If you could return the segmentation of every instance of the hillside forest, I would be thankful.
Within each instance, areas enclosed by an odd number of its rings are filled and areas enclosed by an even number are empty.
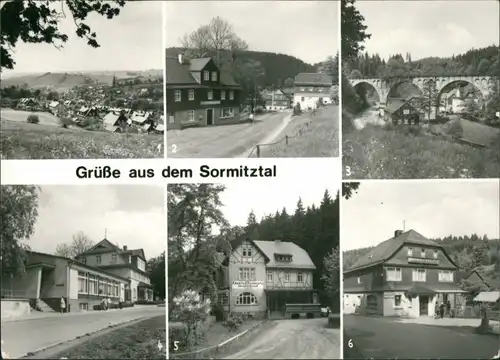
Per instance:
[[[339,234],[339,194],[333,195],[325,191],[322,199],[318,199],[317,205],[304,206],[301,199],[297,199],[296,209],[291,214],[284,208],[258,219],[250,208],[246,226],[237,226],[228,223],[222,211],[220,196],[225,190],[224,185],[200,184],[173,184],[168,186],[168,238],[169,250],[168,254],[169,300],[187,290],[195,290],[215,294],[218,287],[214,275],[223,265],[220,254],[230,254],[234,242],[242,238],[272,241],[276,239],[293,242],[307,251],[316,267],[313,277],[314,289],[320,289],[320,300],[324,303],[331,304],[333,311],[340,311],[340,299],[338,293],[340,277],[338,260],[333,268],[330,260],[338,256]]]

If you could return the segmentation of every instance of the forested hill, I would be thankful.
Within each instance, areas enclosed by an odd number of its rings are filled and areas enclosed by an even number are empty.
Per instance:
[[[243,51],[237,55],[238,59],[245,61],[251,60],[259,63],[264,70],[264,75],[263,85],[267,86],[274,85],[284,85],[285,80],[288,78],[293,79],[299,72],[316,72],[316,68],[314,65],[308,64],[299,59],[289,55],[279,54],[267,52],[253,51]],[[169,56],[175,56],[185,50],[183,48],[174,47],[166,49],[166,54]]]
[[[344,65],[344,73],[351,77],[363,76],[368,77],[379,77],[411,75],[420,76],[442,76],[475,75],[499,76],[500,72],[500,48],[494,45],[479,49],[472,49],[463,54],[444,58],[436,57],[430,57],[417,60],[412,59],[411,53],[393,55],[386,61],[377,54],[364,53],[359,55],[351,61]]]
[[[449,236],[442,238],[430,239],[444,247],[447,252],[456,263],[460,270],[466,271],[477,270],[491,286],[500,289],[500,239],[489,239],[485,236],[481,237],[475,234],[468,236]],[[357,249],[343,252],[343,270],[350,268],[358,258],[369,252],[373,247]]]

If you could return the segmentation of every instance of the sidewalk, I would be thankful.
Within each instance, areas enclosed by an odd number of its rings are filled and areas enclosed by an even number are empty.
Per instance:
[[[411,323],[425,325],[437,326],[458,327],[478,327],[481,323],[481,319],[472,318],[448,318],[438,319],[431,317],[422,316],[418,318],[404,318],[398,319],[399,322],[404,323]],[[491,320],[491,318],[489,322],[492,327],[494,332],[500,334],[500,322],[496,320]]]

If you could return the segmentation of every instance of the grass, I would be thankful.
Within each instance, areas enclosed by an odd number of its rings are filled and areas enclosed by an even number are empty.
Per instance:
[[[98,132],[67,129],[55,126],[38,124],[30,124],[16,121],[2,120],[0,138],[1,159],[89,159],[112,158],[118,159],[135,158],[163,158],[163,150],[158,154],[157,146],[164,143],[162,135],[130,134],[118,134],[106,132]]]
[[[285,134],[289,136],[288,143],[284,140],[275,145],[261,146],[260,157],[274,158],[275,157],[335,157],[339,156],[339,131],[338,110],[338,106],[330,106],[317,110],[314,116],[310,113],[305,113],[299,116],[294,116],[283,132],[283,136],[279,140],[284,138]]]
[[[166,324],[164,316],[157,316],[113,331],[96,338],[90,340],[60,353],[54,358],[81,359],[166,359],[166,352],[165,347],[160,351],[158,348],[158,342],[165,346],[166,342]]]
[[[343,177],[349,179],[364,179],[368,178],[383,179],[441,178],[498,178],[500,171],[500,137],[490,148],[477,148],[464,144],[457,143],[442,135],[433,134],[423,129],[414,132],[404,131],[388,126],[383,128],[376,126],[369,125],[361,130],[348,132],[343,134]]]

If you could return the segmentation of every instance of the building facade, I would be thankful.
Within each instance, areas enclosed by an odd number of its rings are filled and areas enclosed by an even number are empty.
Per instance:
[[[350,268],[344,271],[344,314],[356,313],[389,316],[416,317],[430,315],[434,315],[437,303],[450,301],[452,310],[463,305],[465,291],[456,283],[455,276],[458,269],[456,265],[446,252],[444,248],[413,230],[405,232],[397,230],[392,238],[381,243],[364,255]]]
[[[385,121],[393,124],[394,125],[419,125],[423,117],[423,113],[419,111],[416,107],[412,105],[410,100],[395,99],[391,99],[388,103],[383,111]]]
[[[224,281],[225,285],[220,292],[219,301],[227,312],[238,312],[251,313],[257,316],[264,316],[271,312],[284,313],[285,304],[303,304],[318,303],[317,292],[313,289],[312,273],[315,267],[307,252],[292,242],[274,241],[254,241],[246,239],[233,245],[233,250],[227,259],[227,270]]]
[[[60,311],[60,301],[62,296],[65,300],[69,312],[92,310],[94,306],[100,304],[103,298],[107,297],[114,303],[126,300],[126,292],[130,285],[130,281],[126,278],[72,259],[38,252],[28,251],[25,266],[26,273],[19,279],[2,279],[2,295],[11,293],[5,297],[28,299],[32,307],[51,311]]]
[[[143,249],[130,250],[125,246],[121,248],[113,244],[108,239],[104,239],[87,251],[79,255],[77,259],[82,263],[118,276],[127,279],[129,285],[125,290],[124,295],[124,299],[131,302],[142,301],[153,301],[153,292],[151,283],[146,268],[146,258]]]
[[[301,109],[303,110],[317,107],[318,103],[325,104],[331,104],[332,100],[330,96],[330,90],[333,85],[333,79],[330,75],[315,73],[298,73],[294,80],[294,94],[293,105],[300,104]]]
[[[210,58],[186,59],[180,53],[177,58],[166,56],[166,76],[165,85],[167,114],[166,115],[167,129],[180,129],[195,126],[205,126],[229,124],[240,122],[240,87],[234,80],[229,72],[218,68],[214,61]]]
[[[275,90],[264,90],[261,94],[262,99],[265,103],[266,110],[271,111],[281,111],[290,108],[291,104],[291,100],[289,96],[279,89]]]

